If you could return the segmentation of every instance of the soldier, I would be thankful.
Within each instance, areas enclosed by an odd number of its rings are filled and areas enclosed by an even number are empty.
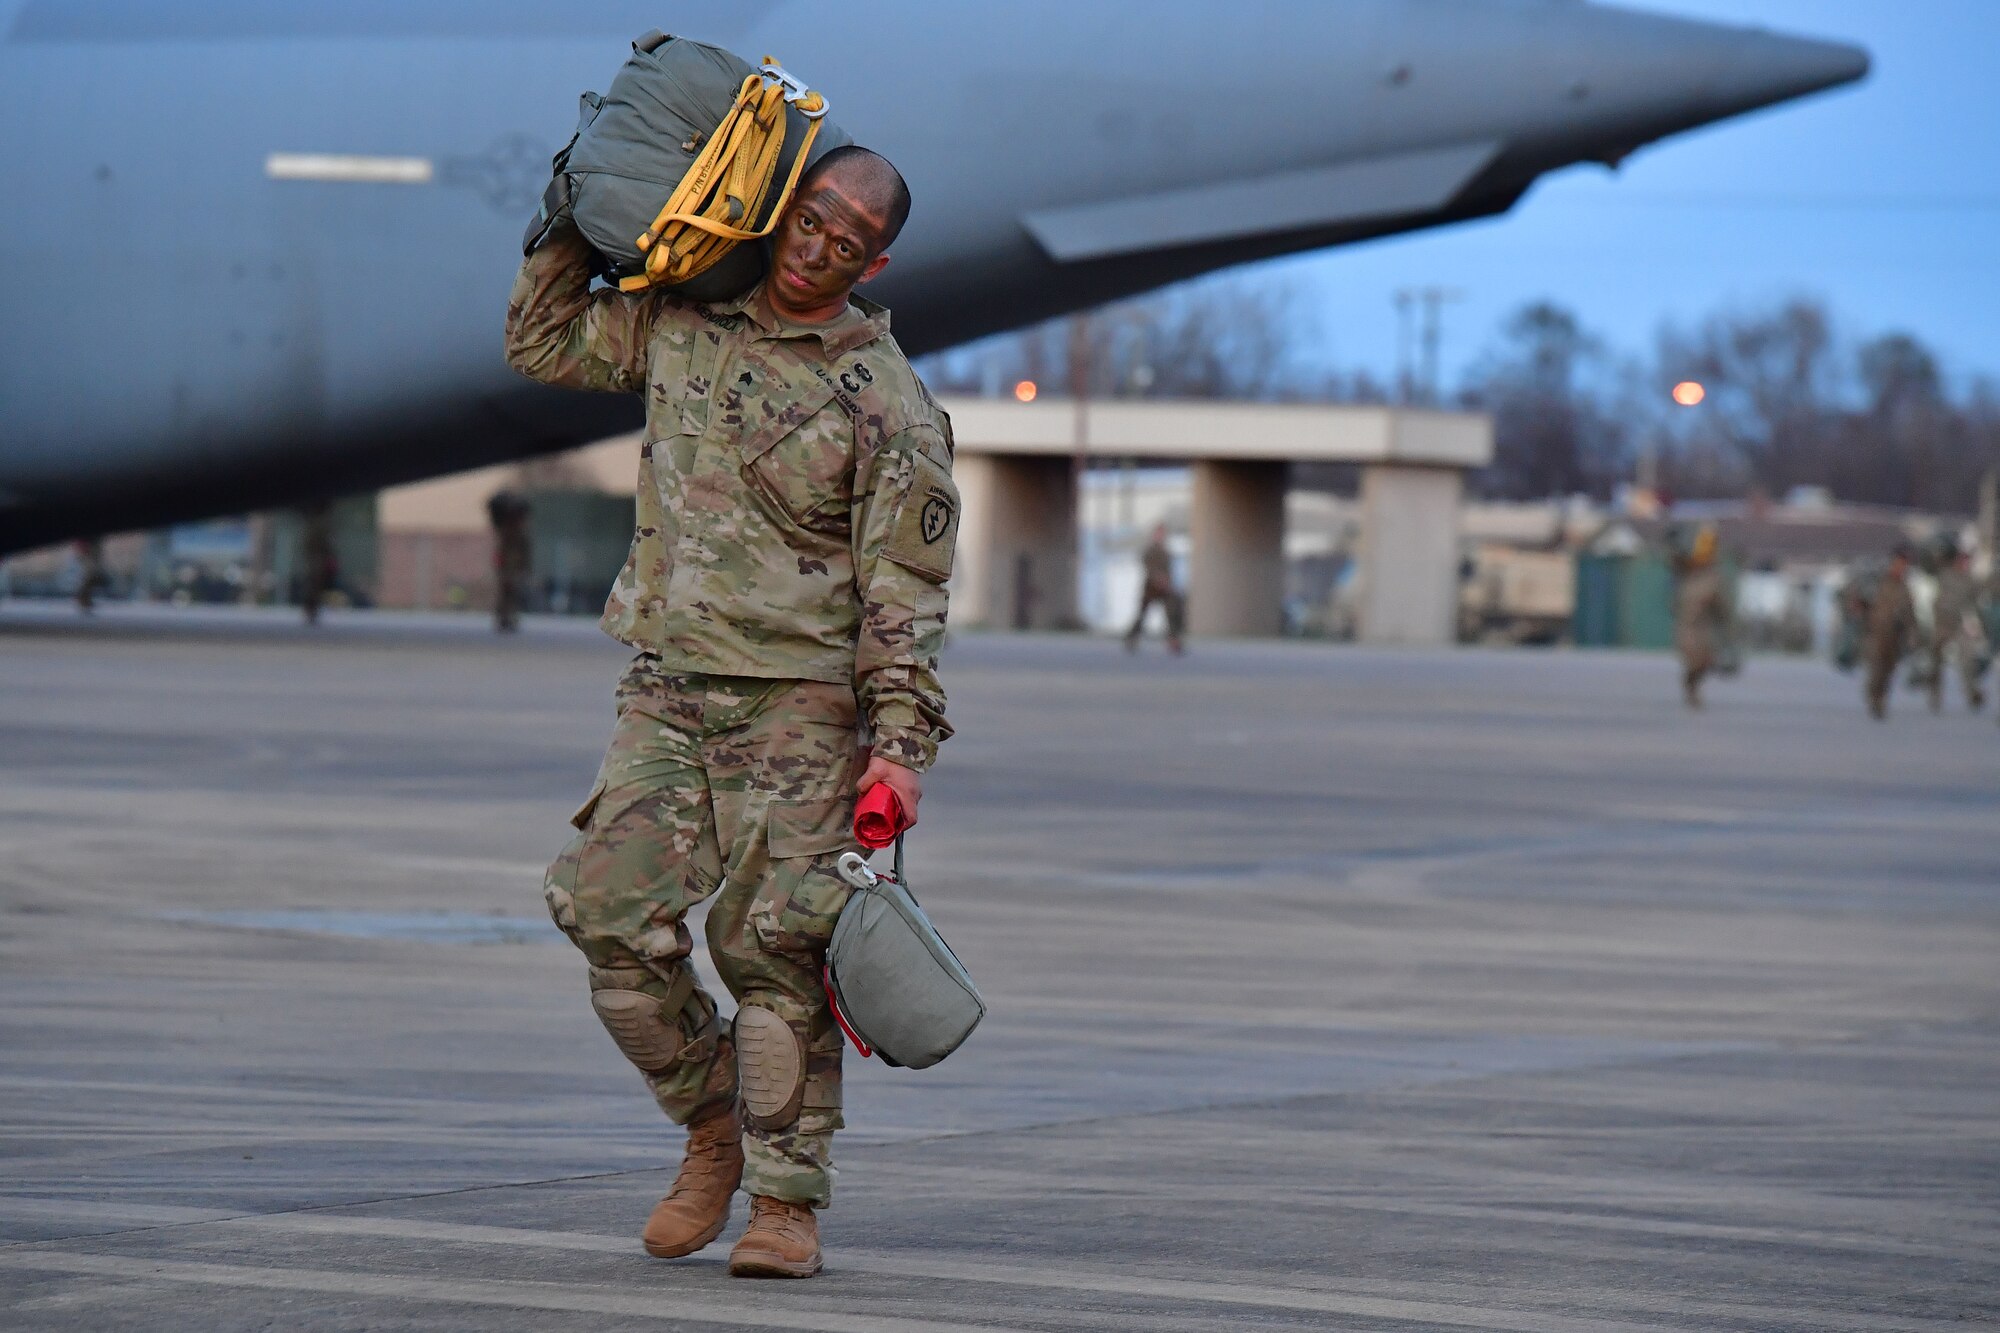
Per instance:
[[[95,595],[108,583],[104,569],[102,538],[93,537],[78,540],[74,546],[79,568],[79,579],[75,594],[76,604],[80,612],[86,615],[94,614]]]
[[[1163,523],[1155,526],[1149,543],[1141,556],[1144,578],[1141,604],[1125,640],[1126,651],[1135,652],[1143,633],[1146,614],[1155,603],[1162,605],[1167,620],[1167,640],[1170,650],[1177,655],[1184,651],[1183,632],[1184,600],[1174,581],[1172,555],[1167,545],[1167,526]]]
[[[1934,713],[1942,710],[1945,670],[1955,669],[1961,678],[1968,707],[1977,713],[1983,706],[1984,696],[1980,682],[1986,668],[1990,651],[1979,601],[1979,589],[1971,571],[1969,554],[1960,550],[1955,542],[1948,539],[1941,543],[1933,617],[1930,672],[1928,683],[1930,708]]]
[[[1685,557],[1678,564],[1674,603],[1676,648],[1681,662],[1684,701],[1689,709],[1702,709],[1700,687],[1707,674],[1716,667],[1723,642],[1733,631],[1734,617],[1726,583],[1717,567],[1718,536],[1714,528],[1704,525],[1696,535]]]
[[[1983,629],[1988,651],[1987,661],[1989,666],[1993,657],[2000,654],[2000,562],[1993,562],[1988,575],[1976,585],[1974,616]],[[2000,717],[2000,706],[1996,706],[1996,717]]]
[[[316,626],[325,597],[335,586],[337,578],[337,559],[333,543],[329,510],[325,503],[316,503],[302,511],[300,554],[303,581],[301,601],[305,622]]]
[[[770,277],[741,299],[713,305],[590,287],[590,247],[561,216],[525,262],[510,299],[508,361],[529,377],[566,387],[646,395],[636,537],[602,624],[637,653],[617,692],[618,723],[594,790],[572,821],[580,831],[548,871],[547,894],[552,917],[588,959],[592,1007],[667,1115],[690,1129],[681,1173],[644,1228],[644,1248],[659,1258],[692,1254],[721,1234],[738,1181],[752,1197],[750,1225],[730,1256],[732,1275],[810,1277],[822,1265],[815,1210],[828,1204],[834,1180],[829,1143],[841,1120],[841,1039],[820,980],[825,949],[849,891],[837,874],[858,793],[886,782],[915,816],[924,773],[950,730],[936,673],[959,512],[948,423],[889,334],[889,312],[852,294],[882,269],[910,207],[901,175],[872,151],[840,147],[810,169],[772,239]],[[706,930],[711,956],[738,1009],[728,1027],[693,972],[685,913],[712,897]]]
[[[1893,550],[1888,566],[1871,586],[1864,585],[1852,591],[1862,627],[1861,653],[1866,671],[1865,690],[1869,714],[1878,720],[1885,719],[1888,694],[1897,666],[1916,643],[1917,627],[1914,605],[1906,582],[1913,552],[1907,544],[1900,544]]]
[[[531,508],[525,497],[503,489],[488,500],[488,511],[495,538],[494,564],[496,577],[495,632],[508,633],[517,631],[532,562],[529,523]]]

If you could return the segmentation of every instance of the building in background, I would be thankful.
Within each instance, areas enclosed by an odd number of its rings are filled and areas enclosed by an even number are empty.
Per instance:
[[[1492,423],[1483,415],[1407,407],[1163,400],[1067,400],[1029,395],[1016,399],[945,397],[957,440],[955,469],[964,507],[953,584],[954,615],[962,625],[1044,629],[1121,626],[1138,602],[1132,560],[1155,521],[1176,532],[1194,636],[1272,636],[1303,622],[1290,608],[1292,562],[1316,554],[1332,566],[1336,548],[1296,534],[1296,519],[1309,509],[1291,485],[1298,464],[1342,465],[1358,472],[1361,521],[1341,555],[1361,572],[1353,630],[1363,641],[1440,645],[1455,640],[1463,475],[1492,461]]]
[[[1835,502],[1819,488],[1800,488],[1775,505],[1763,500],[1680,502],[1666,513],[1647,517],[1616,516],[1589,540],[1579,557],[1575,639],[1580,646],[1663,647],[1671,644],[1670,573],[1665,547],[1674,526],[1704,522],[1716,528],[1724,560],[1734,571],[1738,619],[1748,648],[1797,652],[1829,653],[1839,616],[1834,598],[1852,570],[1884,559],[1899,542],[1922,543],[1949,532],[1970,549],[1979,542],[1978,527],[1969,517]]]
[[[487,505],[493,495],[507,489],[528,501],[531,562],[525,606],[529,611],[595,615],[599,610],[629,551],[635,519],[634,491],[642,436],[635,432],[576,450],[518,464],[483,468],[384,491],[380,496],[381,564],[379,605],[396,609],[492,611],[497,588],[495,540]]]
[[[1667,535],[1676,523],[1713,522],[1734,578],[1746,647],[1769,651],[1828,651],[1837,619],[1835,596],[1853,568],[1882,556],[1896,543],[1949,533],[1988,560],[1984,527],[1961,516],[1838,503],[1808,487],[1775,504],[1754,500],[1649,504],[1637,493],[1608,508],[1583,497],[1533,502],[1461,501],[1458,472],[1477,463],[1491,437],[1483,417],[1401,410],[1162,402],[1092,404],[1084,421],[1086,452],[1076,455],[1073,405],[952,401],[966,512],[953,594],[954,624],[969,628],[1078,628],[1122,634],[1140,600],[1142,547],[1155,524],[1165,524],[1194,630],[1397,642],[1664,648],[1672,642]],[[338,502],[330,508],[338,573],[332,604],[432,611],[491,612],[497,584],[489,499],[505,489],[529,499],[532,554],[527,610],[595,616],[629,549],[641,436],[634,433],[552,457],[476,470]],[[302,590],[300,514],[285,511],[108,538],[102,600],[296,603]],[[0,561],[0,596],[70,598],[82,573],[75,547],[66,544]],[[1386,602],[1407,622],[1368,630]],[[1371,567],[1386,570],[1387,586],[1371,588]]]

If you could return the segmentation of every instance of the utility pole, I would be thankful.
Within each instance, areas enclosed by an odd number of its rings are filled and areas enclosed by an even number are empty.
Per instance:
[[[1398,320],[1398,345],[1396,389],[1397,401],[1405,406],[1411,403],[1413,394],[1412,352],[1413,348],[1411,314],[1415,294],[1410,290],[1404,289],[1396,292],[1393,298]]]
[[[1441,402],[1440,367],[1443,306],[1464,300],[1465,294],[1460,290],[1432,286],[1400,290],[1394,295],[1399,317],[1399,347],[1401,399],[1406,404],[1416,401],[1433,408]],[[1422,350],[1421,391],[1413,392],[1410,369],[1411,313],[1416,305],[1422,308],[1421,346]]]
[[[1073,448],[1072,478],[1075,539],[1072,570],[1070,574],[1072,600],[1080,595],[1088,545],[1084,486],[1088,463],[1088,408],[1091,350],[1091,316],[1085,311],[1071,316],[1069,327],[1069,363],[1073,409]]]

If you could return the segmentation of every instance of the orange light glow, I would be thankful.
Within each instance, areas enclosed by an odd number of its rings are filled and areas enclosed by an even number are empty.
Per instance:
[[[1016,383],[1013,392],[1018,402],[1026,403],[1034,401],[1038,393],[1038,385],[1032,380],[1023,380]]]
[[[1674,386],[1672,393],[1673,401],[1684,407],[1694,407],[1703,402],[1706,396],[1706,389],[1701,383],[1693,381],[1684,381]]]

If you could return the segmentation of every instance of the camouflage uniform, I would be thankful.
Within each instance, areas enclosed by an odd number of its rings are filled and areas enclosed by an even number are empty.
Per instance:
[[[525,498],[503,490],[488,501],[488,511],[494,529],[495,607],[495,628],[502,633],[518,630],[532,572],[531,506]]]
[[[1968,706],[1975,711],[1983,707],[1984,695],[1979,684],[1988,664],[1989,648],[1984,620],[1980,613],[1978,585],[1968,570],[1948,563],[1937,574],[1937,591],[1933,609],[1933,628],[1931,648],[1932,671],[1928,684],[1931,710],[1941,710],[1946,668],[1956,669],[1961,678]]]
[[[1862,654],[1866,669],[1865,691],[1870,714],[1878,718],[1885,717],[1887,697],[1897,667],[1916,640],[1917,624],[1914,604],[1904,577],[1890,570],[1882,573],[1873,587],[1866,592],[1862,612],[1863,634]]]
[[[1143,582],[1141,603],[1126,639],[1127,647],[1136,646],[1143,634],[1146,615],[1155,602],[1161,604],[1166,615],[1168,642],[1178,648],[1183,638],[1185,603],[1173,580],[1173,555],[1163,542],[1149,543],[1142,555]]]
[[[1720,639],[1729,632],[1732,623],[1726,583],[1720,570],[1712,565],[1685,568],[1679,577],[1674,596],[1675,644],[1683,669],[1684,698],[1690,707],[1700,708],[1700,685],[1707,674],[1717,666]]]
[[[316,624],[326,597],[334,588],[337,576],[337,559],[333,542],[330,514],[326,505],[320,503],[304,511],[300,542],[301,563],[303,567],[302,607],[306,623]]]
[[[573,821],[580,832],[550,869],[546,891],[554,920],[589,958],[593,1007],[671,1118],[689,1120],[743,1093],[747,1192],[824,1205],[831,1193],[830,1137],[841,1123],[840,1040],[819,977],[825,947],[848,891],[832,869],[850,836],[864,728],[876,754],[922,772],[950,733],[936,671],[958,515],[948,424],[888,334],[888,312],[859,300],[828,324],[787,324],[755,290],[737,302],[701,306],[658,291],[633,296],[588,286],[586,244],[567,226],[552,234],[522,266],[507,319],[509,363],[532,378],[573,388],[644,393],[648,410],[633,548],[604,611],[603,627],[638,652],[618,691],[618,725],[594,792]],[[710,952],[739,1009],[734,1031],[725,1029],[690,967],[685,912],[707,898]],[[770,1070],[797,1068],[804,1076],[773,1086]]]

